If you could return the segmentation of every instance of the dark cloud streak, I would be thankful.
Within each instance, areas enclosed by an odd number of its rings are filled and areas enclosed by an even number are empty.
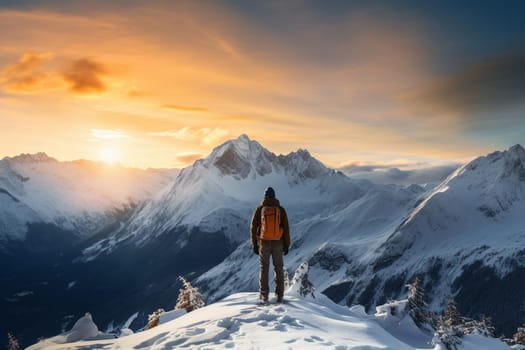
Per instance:
[[[105,91],[107,88],[102,80],[102,76],[108,73],[108,70],[100,63],[88,58],[83,58],[70,61],[64,68],[62,72],[62,76],[70,85],[70,90],[75,93],[86,94],[86,93],[101,92]]]
[[[445,111],[459,113],[466,117],[477,118],[483,118],[483,112],[498,111],[525,104],[525,51],[513,54],[489,59],[454,75],[434,83],[415,96],[416,102],[427,108],[439,111]]]

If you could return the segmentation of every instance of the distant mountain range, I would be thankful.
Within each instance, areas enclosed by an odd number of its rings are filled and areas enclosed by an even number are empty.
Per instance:
[[[481,313],[493,316],[498,329],[509,334],[525,317],[521,283],[525,269],[525,222],[523,218],[525,183],[525,150],[519,145],[475,160],[457,170],[437,187],[385,185],[354,179],[325,166],[304,150],[277,156],[244,134],[215,148],[210,155],[181,170],[136,170],[85,161],[59,162],[42,154],[4,158],[0,164],[0,263],[9,267],[0,272],[0,282],[7,287],[0,291],[0,324],[11,327],[0,332],[14,331],[25,343],[33,343],[36,337],[54,335],[88,310],[95,316],[99,326],[114,328],[128,321],[133,329],[143,326],[148,313],[159,307],[170,308],[175,304],[179,286],[178,276],[183,275],[195,281],[211,301],[236,292],[257,290],[258,261],[249,247],[249,220],[266,186],[273,186],[291,221],[292,247],[284,262],[290,274],[302,261],[308,261],[312,269],[310,273],[316,288],[338,303],[349,305],[359,303],[369,307],[406,294],[405,284],[417,276],[422,277],[434,308],[439,309],[448,298],[455,297],[464,313],[474,316]],[[507,298],[494,298],[504,290]]]

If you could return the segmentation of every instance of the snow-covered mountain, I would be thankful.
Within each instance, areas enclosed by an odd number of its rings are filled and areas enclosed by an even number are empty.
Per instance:
[[[8,240],[23,240],[28,232],[27,224],[36,223],[48,223],[85,238],[95,233],[110,222],[111,213],[134,206],[150,197],[171,182],[175,175],[175,171],[130,169],[118,166],[82,160],[69,162],[60,162],[44,153],[24,154],[13,157],[6,157],[0,160],[0,244]]]
[[[312,269],[311,278],[320,290],[337,302],[348,305],[361,304],[370,307],[406,295],[405,285],[418,276],[422,276],[434,309],[442,309],[448,298],[455,297],[464,313],[474,317],[482,313],[493,317],[498,329],[509,332],[522,322],[525,312],[522,301],[525,296],[521,285],[525,272],[525,221],[522,216],[525,211],[525,149],[517,145],[505,151],[493,153],[476,159],[457,170],[432,192],[424,193],[420,186],[398,187],[372,187],[361,197],[352,201],[343,209],[334,209],[330,215],[308,218],[295,222],[291,229],[293,246],[285,261],[286,268],[292,272],[302,261],[308,261]],[[212,299],[217,299],[236,291],[254,290],[257,286],[258,261],[245,243],[222,263],[199,278],[200,285]],[[498,307],[497,296],[504,290],[508,290],[503,307]]]
[[[396,304],[396,313],[392,314],[393,305],[379,307],[374,315],[367,315],[361,305],[350,308],[340,306],[321,295],[314,299],[306,299],[296,295],[287,295],[287,302],[283,304],[260,305],[256,293],[239,293],[230,296],[216,303],[183,315],[148,330],[122,336],[116,339],[97,332],[97,328],[90,316],[81,318],[70,332],[49,339],[45,339],[28,348],[28,350],[91,349],[218,349],[296,349],[376,350],[383,349],[402,350],[445,349],[442,344],[431,345],[432,334],[422,332],[404,312],[403,303]],[[471,334],[463,337],[461,346],[462,350],[509,350],[509,346],[498,339],[486,337],[478,334]],[[85,335],[82,341],[76,341],[79,335]]]
[[[227,241],[236,246],[247,239],[249,230],[249,220],[254,209],[262,198],[263,191],[268,186],[273,186],[294,223],[313,216],[325,216],[364,195],[372,185],[365,181],[352,181],[341,173],[328,168],[314,158],[305,149],[285,155],[275,155],[244,134],[238,138],[228,141],[214,149],[208,157],[196,161],[193,165],[182,170],[173,184],[137,211],[125,227],[85,250],[86,259],[92,259],[102,253],[112,252],[120,243],[133,241],[137,244],[142,245],[158,236],[178,230],[180,234],[176,244],[184,247],[193,229],[203,233],[224,235]]]
[[[249,223],[253,211],[262,198],[265,187],[273,185],[287,210],[292,223],[329,216],[334,210],[347,207],[348,203],[364,196],[373,185],[366,181],[353,181],[341,173],[327,168],[303,149],[286,155],[275,155],[244,134],[215,148],[209,156],[182,170],[173,182],[146,201],[121,215],[115,223],[105,227],[92,236],[58,249],[54,246],[48,255],[30,259],[21,258],[29,253],[12,255],[5,263],[13,267],[4,273],[0,273],[0,279],[12,281],[10,286],[0,293],[0,306],[9,310],[0,319],[16,319],[16,325],[25,322],[17,306],[45,296],[47,308],[38,311],[40,316],[48,318],[44,332],[35,322],[21,335],[26,339],[40,335],[47,335],[71,320],[68,315],[85,314],[84,304],[93,304],[93,287],[104,296],[90,311],[100,314],[99,310],[106,310],[101,319],[104,325],[123,323],[131,314],[138,313],[131,327],[136,327],[145,319],[152,308],[162,306],[172,301],[174,291],[178,291],[180,274],[193,279],[218,264],[249,237]],[[31,254],[41,246],[39,241],[31,240]],[[37,279],[30,278],[36,267],[40,272]],[[129,292],[122,296],[122,284],[128,286]],[[38,232],[46,234],[45,226]],[[51,241],[56,241],[52,233]],[[60,235],[70,236],[65,232]]]
[[[509,332],[525,318],[525,307],[522,302],[525,295],[521,287],[525,273],[525,159],[525,151],[519,144],[501,152],[496,152],[478,158],[458,169],[413,210],[377,251],[378,255],[368,273],[369,278],[375,276],[378,285],[386,289],[386,282],[404,277],[409,279],[416,275],[424,275],[427,287],[436,305],[445,303],[447,298],[454,296],[465,312],[472,314],[484,313],[492,316],[500,329]],[[503,292],[506,296],[503,305],[497,306],[490,302]],[[382,299],[377,292],[375,300]]]
[[[5,333],[11,329],[18,333],[22,344],[32,341],[37,337],[60,328],[70,313],[79,313],[92,297],[93,285],[103,286],[100,291],[114,297],[111,283],[117,283],[117,279],[104,273],[105,269],[100,266],[82,266],[73,262],[84,245],[118,228],[126,219],[134,208],[172,182],[176,175],[177,170],[140,170],[82,160],[69,162],[60,162],[42,153],[31,155],[26,154],[0,159],[0,265],[5,267],[0,270],[0,333]],[[123,275],[119,263],[112,263],[112,270]]]
[[[10,205],[0,208],[5,217],[43,217],[47,212],[52,223],[65,229],[81,227],[77,218],[94,208],[94,215],[118,208],[113,203],[139,203],[114,223],[83,239],[70,250],[61,249],[37,260],[15,257],[17,262],[0,260],[10,268],[0,274],[0,279],[12,282],[0,294],[0,308],[7,310],[3,318],[25,322],[16,304],[45,299],[49,309],[40,310],[48,326],[42,335],[36,322],[24,336],[45,335],[71,321],[71,315],[83,315],[87,304],[104,326],[121,324],[134,315],[131,327],[136,329],[154,308],[169,306],[179,286],[178,275],[195,280],[210,302],[235,293],[257,291],[258,261],[248,243],[250,217],[267,186],[273,186],[291,222],[292,245],[284,265],[290,273],[306,260],[311,265],[310,277],[319,291],[338,303],[348,305],[361,304],[369,308],[406,295],[405,285],[416,276],[422,277],[433,308],[441,310],[445,300],[453,295],[464,315],[475,316],[482,312],[493,317],[499,331],[512,331],[524,318],[522,282],[525,277],[525,254],[523,210],[525,151],[519,146],[479,158],[457,170],[434,190],[417,186],[378,185],[364,180],[355,180],[326,167],[303,149],[284,155],[275,155],[244,134],[215,148],[209,156],[180,171],[177,177],[159,191],[140,192],[148,189],[148,180],[132,181],[133,199],[126,198],[129,189],[107,188],[110,199],[100,199],[94,190],[88,192],[86,202],[64,201],[88,186],[95,173],[104,184],[104,167],[85,175],[73,171],[77,163],[68,163],[67,171],[40,170],[44,175],[12,166],[4,158],[0,175],[0,200]],[[76,181],[54,180],[63,174],[75,174]],[[59,205],[35,205],[55,196]],[[46,177],[50,179],[31,189],[28,184]],[[502,308],[500,295],[502,290],[508,290]],[[94,290],[102,296],[95,305],[93,297]],[[38,269],[38,278],[27,277]]]

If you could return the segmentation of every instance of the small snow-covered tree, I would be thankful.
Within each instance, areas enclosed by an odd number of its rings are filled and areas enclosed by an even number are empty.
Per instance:
[[[196,309],[203,307],[205,304],[204,298],[197,288],[192,286],[191,283],[181,276],[179,278],[183,285],[179,292],[177,303],[174,309],[185,309],[188,313]]]
[[[424,299],[424,290],[422,286],[421,281],[417,276],[411,284],[407,285],[408,289],[408,299],[406,307],[406,310],[412,318],[417,326],[420,327],[426,324],[433,325],[433,316],[429,309]]]
[[[513,336],[512,340],[514,344],[519,345],[525,345],[525,323],[522,327],[518,327],[516,332]]]
[[[449,350],[457,350],[462,341],[461,339],[466,333],[466,325],[467,321],[460,313],[457,309],[457,304],[453,299],[449,299],[445,312],[437,320],[435,336],[433,342],[435,344],[439,341]]]
[[[308,275],[309,267],[308,262],[304,262],[296,269],[292,282],[292,289],[294,289],[303,297],[311,296],[315,299],[315,288],[313,284],[309,280]]]
[[[151,314],[148,317],[148,323],[146,327],[146,329],[150,329],[156,327],[159,323],[160,319],[160,315],[166,311],[160,307],[159,309],[155,311]]]
[[[464,330],[465,334],[479,334],[488,337],[494,337],[495,329],[493,326],[491,318],[481,314],[480,320],[476,320],[464,319]]]
[[[462,329],[465,323],[465,319],[464,318],[457,309],[457,304],[453,299],[449,299],[447,306],[447,308],[444,315],[444,321],[447,326],[455,326]]]
[[[8,342],[7,345],[7,349],[10,350],[19,350],[20,348],[18,341],[15,336],[11,333],[7,333]]]
[[[436,319],[436,329],[432,343],[434,346],[438,344],[442,345],[448,350],[458,350],[462,342],[461,337],[462,335],[458,334],[457,329],[453,327],[447,325],[447,321],[445,316],[441,315]]]

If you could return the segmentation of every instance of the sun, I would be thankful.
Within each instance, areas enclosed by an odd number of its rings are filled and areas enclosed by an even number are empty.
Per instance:
[[[101,160],[106,163],[111,164],[113,164],[119,161],[119,156],[118,152],[114,149],[109,148],[101,151]]]

